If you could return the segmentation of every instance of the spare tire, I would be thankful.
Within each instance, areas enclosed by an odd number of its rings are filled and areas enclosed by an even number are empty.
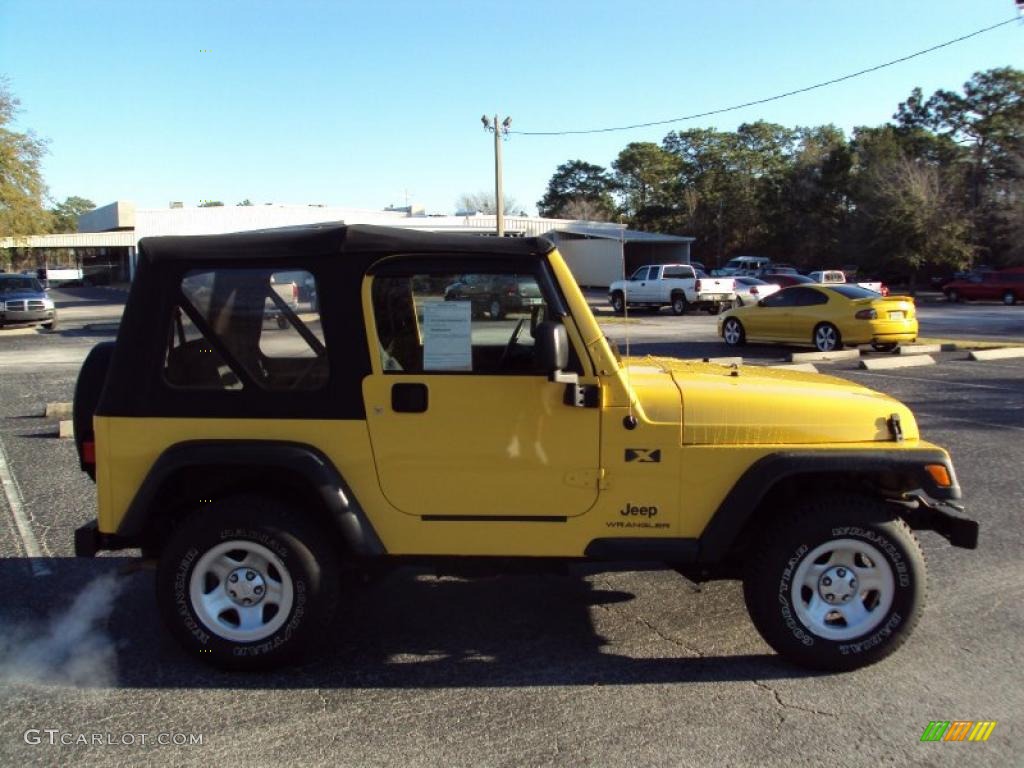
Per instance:
[[[105,341],[95,345],[86,358],[79,373],[74,392],[73,415],[74,438],[79,457],[81,468],[95,481],[95,463],[86,461],[83,452],[83,444],[94,440],[93,418],[105,381],[115,346],[114,341]]]

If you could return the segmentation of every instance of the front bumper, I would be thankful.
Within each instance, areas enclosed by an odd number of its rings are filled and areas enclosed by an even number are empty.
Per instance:
[[[962,506],[946,501],[936,501],[928,498],[921,494],[912,494],[904,505],[905,511],[900,515],[914,530],[931,530],[946,538],[952,546],[968,549],[977,549],[980,529],[979,523],[964,516]]]
[[[0,325],[9,324],[11,325],[44,322],[48,322],[54,318],[56,311],[55,309],[46,309],[44,310],[20,311],[0,311]]]

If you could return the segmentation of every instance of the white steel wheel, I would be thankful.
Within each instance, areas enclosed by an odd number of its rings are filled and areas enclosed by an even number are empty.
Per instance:
[[[822,323],[815,328],[813,339],[814,345],[817,350],[823,352],[833,351],[840,347],[840,336],[837,328],[829,323]]]
[[[1004,304],[1009,306],[1016,304],[1016,298],[1015,294],[1011,291],[1006,291],[1002,298]]]
[[[800,621],[814,634],[825,639],[837,641],[848,640],[868,634],[881,624],[892,606],[895,589],[895,577],[889,562],[876,547],[866,541],[846,538],[824,543],[809,552],[798,565],[791,587],[791,600]]]
[[[211,548],[199,559],[191,575],[189,594],[193,610],[206,628],[226,640],[248,643],[261,641],[279,630],[289,617],[294,600],[295,592],[291,575],[279,557],[262,545],[249,540],[231,540]]]

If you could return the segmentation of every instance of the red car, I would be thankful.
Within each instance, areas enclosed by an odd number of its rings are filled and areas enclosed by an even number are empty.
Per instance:
[[[943,287],[943,291],[950,302],[957,302],[963,300],[1000,300],[1008,306],[1024,299],[1024,268],[1020,267],[972,275],[967,278],[952,281]]]

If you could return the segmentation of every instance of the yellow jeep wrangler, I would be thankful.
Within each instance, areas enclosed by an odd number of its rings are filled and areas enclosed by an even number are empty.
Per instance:
[[[544,238],[502,239],[358,226],[324,225],[239,234],[145,239],[116,342],[97,345],[82,367],[75,393],[75,434],[82,468],[97,482],[98,518],[75,533],[77,555],[135,547],[157,561],[156,596],[168,629],[196,657],[230,668],[268,667],[296,657],[333,617],[342,569],[374,569],[413,562],[456,573],[478,565],[662,564],[696,581],[740,577],[753,623],[772,647],[799,665],[844,671],[879,661],[907,640],[925,601],[925,563],[911,528],[937,531],[957,547],[976,548],[978,525],[961,514],[960,490],[948,453],[921,439],[911,411],[892,398],[833,377],[649,357],[623,360],[605,338],[560,254]],[[284,276],[307,289],[289,302],[275,288]],[[501,286],[494,297],[459,290],[464,285]]]

